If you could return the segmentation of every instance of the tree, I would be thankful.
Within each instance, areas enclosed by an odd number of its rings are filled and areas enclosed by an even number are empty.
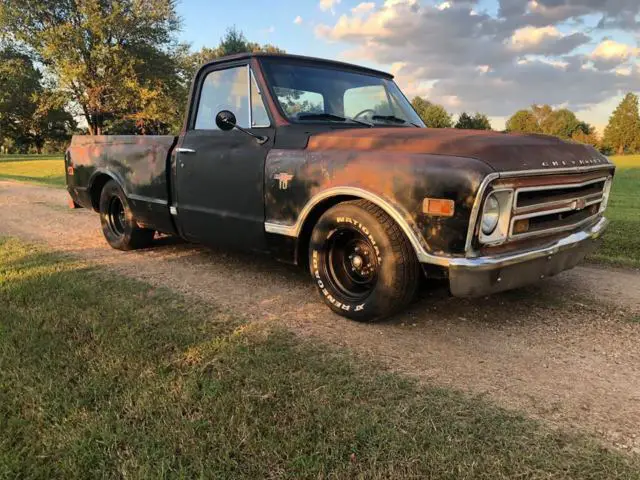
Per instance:
[[[590,145],[599,150],[602,150],[602,146],[600,140],[597,135],[594,128],[590,127],[589,131],[587,133],[582,129],[578,129],[572,134],[571,139],[576,142],[585,144]]]
[[[604,133],[603,144],[612,149],[616,154],[633,153],[640,151],[640,117],[638,107],[638,96],[632,93],[627,93],[621,102],[613,112],[605,129]]]
[[[487,116],[484,114],[479,113],[475,113],[473,117],[469,115],[464,111],[459,117],[454,128],[461,129],[492,130],[491,126]]]
[[[67,100],[64,95],[46,88],[42,84],[42,75],[28,56],[18,52],[14,47],[7,46],[0,53],[0,130],[2,137],[0,143],[24,153],[34,148],[40,154],[46,142],[63,143],[67,141],[76,125],[71,115],[63,108]]]
[[[172,123],[174,118],[182,115],[183,105],[176,100],[176,91],[181,92],[184,88],[179,79],[174,35],[180,25],[175,10],[175,0],[116,0],[106,1],[84,0],[69,1],[49,0],[4,0],[0,5],[0,29],[25,47],[34,59],[43,64],[62,90],[69,93],[73,102],[78,105],[88,124],[91,134],[101,134],[106,122],[113,119],[130,118],[138,124],[148,123],[153,126]]]
[[[0,133],[1,137],[0,142],[5,145],[10,145],[20,151],[26,151],[29,145],[27,120],[33,116],[36,106],[33,98],[40,88],[41,73],[33,65],[29,57],[16,51],[13,47],[5,47],[0,53]]]
[[[543,133],[565,139],[571,138],[574,133],[579,130],[585,133],[588,133],[588,127],[586,132],[585,131],[584,123],[579,121],[574,113],[567,109],[561,109],[554,111],[550,111],[539,124]]]
[[[450,114],[446,111],[444,107],[430,102],[418,96],[416,96],[411,102],[414,108],[427,127],[434,128],[452,128],[452,119]]]
[[[266,44],[262,45],[258,43],[248,41],[243,33],[234,26],[227,29],[218,46],[213,48],[204,47],[199,51],[188,55],[185,59],[185,66],[188,73],[189,77],[193,77],[199,67],[206,63],[221,57],[234,54],[250,52],[285,53],[285,51],[277,47],[270,44]]]
[[[529,133],[541,133],[541,130],[535,115],[529,110],[520,110],[510,117],[506,123],[506,129],[508,132]]]

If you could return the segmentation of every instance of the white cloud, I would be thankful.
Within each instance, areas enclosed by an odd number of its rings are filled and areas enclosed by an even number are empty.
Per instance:
[[[363,2],[361,3],[360,3],[355,7],[351,9],[352,14],[356,16],[363,15],[368,13],[375,9],[375,3],[371,2]]]
[[[299,25],[303,23],[303,20],[301,16],[299,15],[297,16],[296,16],[293,22],[294,24]]]
[[[581,32],[564,35],[554,26],[536,27],[528,26],[515,30],[510,38],[509,44],[511,49],[520,53],[534,53],[552,55],[558,55],[568,53],[577,47],[589,41],[590,37]]]
[[[593,51],[590,56],[596,68],[603,70],[608,70],[624,63],[632,57],[637,57],[640,53],[640,48],[635,48],[626,44],[617,42],[609,39],[601,42]]]
[[[335,7],[342,2],[340,1],[342,0],[320,0],[319,6],[322,11],[331,11],[332,14],[335,14]]]
[[[526,49],[532,46],[536,46],[549,39],[558,39],[561,35],[558,29],[554,26],[550,26],[535,28],[537,27],[528,26],[516,30],[511,37],[511,44],[518,50]]]
[[[604,58],[604,47],[589,55],[580,47],[593,40],[589,37],[600,32],[580,26],[584,12],[606,17],[608,22],[617,21],[617,29],[636,33],[635,26],[625,27],[619,13],[632,12],[632,21],[640,10],[640,0],[538,0],[528,3],[522,0],[499,0],[500,10],[495,14],[477,8],[475,0],[446,0],[447,8],[443,8],[442,0],[428,3],[415,0],[388,0],[367,11],[366,15],[350,13],[343,14],[332,23],[317,25],[316,35],[326,40],[348,43],[352,47],[341,56],[380,65],[392,65],[396,79],[410,97],[419,93],[454,108],[484,112],[493,117],[508,115],[533,103],[565,104],[574,109],[584,109],[615,96],[621,91],[637,89],[640,84],[640,68],[618,70],[603,70],[598,62],[625,59],[612,67],[620,69],[628,65],[631,57],[610,46],[608,57]],[[567,32],[568,20],[574,32]]]

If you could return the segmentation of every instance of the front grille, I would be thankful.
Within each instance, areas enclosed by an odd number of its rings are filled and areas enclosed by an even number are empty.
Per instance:
[[[535,186],[522,187],[515,190],[514,208],[509,233],[510,239],[518,239],[536,235],[549,234],[573,229],[594,218],[601,212],[603,204],[606,200],[610,186],[610,177],[603,177],[579,183],[571,183],[559,185]]]

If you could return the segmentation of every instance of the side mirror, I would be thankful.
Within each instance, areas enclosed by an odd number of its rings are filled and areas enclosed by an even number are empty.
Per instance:
[[[237,121],[235,115],[230,111],[226,110],[222,110],[216,115],[215,120],[217,127],[221,130],[225,131],[229,131],[236,127]]]
[[[215,120],[216,124],[220,130],[225,131],[229,131],[235,128],[244,133],[254,138],[258,143],[258,144],[262,145],[268,141],[268,137],[264,136],[256,135],[245,129],[237,125],[237,120],[234,114],[230,111],[226,110],[222,110],[216,115]]]

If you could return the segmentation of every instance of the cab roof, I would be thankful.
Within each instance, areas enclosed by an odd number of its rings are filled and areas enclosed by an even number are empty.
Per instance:
[[[395,78],[391,74],[381,71],[365,67],[344,62],[314,57],[280,53],[258,52],[247,52],[218,58],[203,65],[201,69],[211,65],[217,65],[223,63],[253,58],[264,59],[280,59],[307,64],[321,64],[326,66],[384,77],[390,79]]]

